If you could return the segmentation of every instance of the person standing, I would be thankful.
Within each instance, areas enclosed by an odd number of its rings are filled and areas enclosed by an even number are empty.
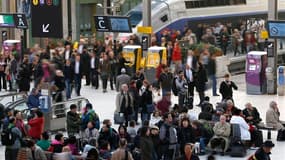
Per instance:
[[[40,57],[37,55],[35,55],[33,61],[33,68],[34,84],[34,88],[37,88],[39,84],[40,84],[44,73],[43,74],[42,64],[40,62]]]
[[[222,95],[222,101],[226,100],[227,99],[233,99],[233,92],[232,88],[233,89],[237,90],[238,88],[236,84],[232,81],[230,81],[230,76],[229,74],[225,74],[224,77],[224,81],[221,82],[219,91]]]
[[[155,154],[155,149],[154,145],[152,141],[152,138],[150,136],[150,129],[148,127],[144,126],[143,126],[140,131],[140,142],[141,156],[141,160],[157,160],[158,158],[156,152]]]
[[[184,76],[184,75],[183,71],[179,71],[178,73],[178,77],[176,78],[175,82],[178,92],[178,104],[181,108],[182,107],[184,106],[184,102],[186,97],[187,91],[187,82]]]
[[[86,46],[84,46],[83,49],[83,51],[81,55],[82,65],[82,76],[85,76],[86,82],[86,84],[84,85],[89,86],[90,84],[90,64],[91,66],[90,61],[90,56],[87,50]]]
[[[146,89],[142,95],[141,97],[142,113],[141,111],[142,117],[142,121],[143,123],[146,119],[147,120],[149,121],[151,117],[152,112],[154,111],[153,96],[152,89],[151,85],[147,85]]]
[[[82,64],[81,59],[79,54],[77,54],[75,58],[75,62],[73,63],[74,73],[74,77],[75,89],[77,96],[80,96],[81,85],[82,71],[82,66],[81,66]]]
[[[92,87],[95,87],[95,89],[98,89],[99,85],[99,71],[98,73],[99,67],[99,60],[96,56],[96,53],[94,51],[91,53],[90,66],[90,71],[91,69],[90,75],[91,83]]]
[[[102,82],[103,88],[103,93],[106,93],[107,91],[107,83],[110,73],[110,64],[108,59],[108,55],[107,57],[106,53],[103,53],[103,58],[99,65]]]
[[[69,137],[72,136],[76,136],[74,135],[79,134],[79,132],[81,121],[79,114],[77,112],[77,106],[75,104],[71,104],[73,105],[70,105],[70,110],[71,111],[67,112],[67,117],[66,121],[67,127],[66,125],[67,129],[67,132]]]
[[[8,70],[10,78],[9,85],[10,92],[12,90],[14,90],[16,89],[16,78],[18,67],[18,63],[13,54],[10,54],[10,60],[7,68],[10,70]]]
[[[169,69],[167,65],[163,64],[162,67],[162,72],[159,77],[159,80],[158,81],[162,89],[162,96],[165,96],[167,92],[171,93],[172,86],[173,76],[173,75],[170,71],[169,73]]]
[[[1,90],[2,89],[7,90],[7,86],[6,77],[5,70],[7,66],[6,59],[5,61],[4,55],[1,55],[0,58],[0,92]]]
[[[19,86],[19,92],[22,92],[27,93],[30,89],[30,74],[31,72],[30,67],[28,63],[28,55],[24,55],[23,61],[19,68],[18,73],[17,81]]]
[[[184,70],[184,77],[186,78],[188,89],[188,97],[186,97],[190,99],[190,107],[193,107],[194,95],[195,79],[196,79],[195,76],[196,73],[193,67],[192,69],[191,66],[188,64],[186,64],[186,68]]]
[[[41,111],[37,110],[35,114],[35,117],[33,119],[29,120],[28,124],[30,127],[29,132],[28,130],[28,135],[34,139],[36,140],[40,140],[41,136],[42,132],[43,134],[44,126],[44,120],[43,113]]]
[[[117,76],[116,81],[116,90],[118,93],[120,89],[122,85],[123,84],[129,84],[131,79],[129,75],[126,74],[126,69],[124,68],[121,69],[121,74]]]
[[[74,73],[74,69],[72,65],[71,67],[71,63],[70,59],[67,59],[65,63],[64,69],[63,71],[65,83],[66,97],[67,100],[71,98],[71,96],[72,90],[71,85],[73,81]]]
[[[173,124],[173,119],[171,113],[165,113],[163,116],[163,121],[164,121],[160,129],[160,131],[159,136],[161,141],[162,147],[161,145],[162,152],[162,156],[163,156],[165,160],[170,160],[174,159],[175,156],[177,151],[177,141],[178,143],[177,136],[177,132],[175,128],[173,127],[172,122]]]
[[[110,86],[112,91],[114,88],[114,86],[112,85],[116,84],[116,77],[118,73],[117,74],[118,68],[118,62],[115,56],[114,57],[114,52],[112,51],[110,51],[108,55],[109,55],[109,61],[111,70],[110,73]]]
[[[220,39],[221,43],[221,48],[225,56],[227,54],[227,50],[229,39],[229,35],[227,27],[225,27],[227,26],[223,27],[220,33],[221,41]]]
[[[128,122],[130,119],[130,117],[133,113],[133,98],[129,92],[128,93],[128,88],[127,84],[123,84],[121,87],[121,92],[117,94],[116,99],[116,112],[118,113],[122,113],[124,115],[125,121],[125,126],[128,126]]]
[[[201,63],[199,61],[198,66],[197,76],[196,85],[196,89],[199,94],[199,97],[200,101],[198,105],[199,106],[201,106],[202,102],[204,101],[205,93],[204,94],[205,90],[206,82],[208,81],[207,74],[205,69]]]
[[[207,72],[208,70],[208,75],[210,79],[212,82],[212,95],[215,96],[220,96],[217,93],[217,85],[216,70],[216,59],[215,55],[211,55],[208,63],[208,67]]]
[[[7,145],[5,151],[5,160],[17,160],[17,154],[21,146],[20,139],[22,138],[22,134],[20,130],[18,129],[20,128],[15,127],[16,123],[16,119],[14,117],[10,117],[12,118],[9,118],[9,122],[8,129],[11,129],[11,131],[15,136],[16,134],[16,138],[13,144],[11,145]]]

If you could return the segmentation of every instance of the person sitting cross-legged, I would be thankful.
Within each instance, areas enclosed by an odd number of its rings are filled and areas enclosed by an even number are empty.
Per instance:
[[[229,146],[229,138],[231,131],[231,127],[229,123],[227,122],[226,121],[226,117],[222,115],[221,117],[220,115],[220,121],[216,123],[213,129],[214,133],[214,137],[210,140],[209,145],[210,149],[211,148],[215,153],[217,149],[219,146],[221,149],[221,154],[224,155],[224,151],[225,153]]]

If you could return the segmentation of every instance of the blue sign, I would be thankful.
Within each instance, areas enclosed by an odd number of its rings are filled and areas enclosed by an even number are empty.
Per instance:
[[[285,21],[268,21],[267,23],[269,35],[270,38],[285,38]]]

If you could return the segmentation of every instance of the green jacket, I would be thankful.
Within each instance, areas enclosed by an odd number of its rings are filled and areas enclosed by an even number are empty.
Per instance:
[[[67,130],[68,134],[70,134],[79,133],[81,121],[79,114],[71,112],[70,110],[67,114]]]

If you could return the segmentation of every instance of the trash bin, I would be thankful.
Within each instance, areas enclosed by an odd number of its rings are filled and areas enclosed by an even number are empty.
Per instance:
[[[285,76],[284,72],[285,66],[279,66],[277,70],[277,90],[278,96],[284,96],[285,88]]]
[[[274,94],[275,89],[274,88],[274,77],[273,68],[271,67],[267,67],[266,70],[267,87],[267,93],[270,94]]]

